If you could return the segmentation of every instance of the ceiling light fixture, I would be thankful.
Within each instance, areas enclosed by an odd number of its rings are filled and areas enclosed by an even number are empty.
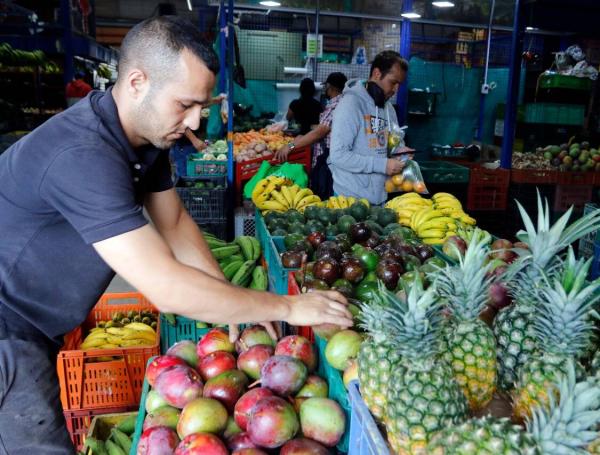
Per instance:
[[[281,3],[276,1],[269,0],[266,0],[258,2],[261,4],[261,5],[269,7],[277,7],[281,6]]]
[[[433,1],[432,4],[433,6],[441,8],[448,8],[453,7],[456,5],[452,2],[448,1]]]
[[[535,31],[539,29],[535,27],[532,27],[528,26],[527,28],[526,26],[526,31]]]
[[[192,11],[192,0],[187,0],[187,4],[189,11]]]
[[[417,13],[413,12],[405,12],[407,13],[402,13],[401,16],[407,19],[416,19],[421,18],[421,15]]]

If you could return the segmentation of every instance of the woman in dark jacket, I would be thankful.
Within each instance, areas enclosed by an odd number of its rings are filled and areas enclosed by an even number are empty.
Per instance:
[[[312,126],[319,124],[319,116],[322,111],[322,106],[314,97],[316,91],[314,81],[309,78],[304,78],[300,84],[300,98],[296,99],[290,103],[288,110],[287,117],[287,121],[295,120],[300,126],[300,134],[304,135],[310,131]]]

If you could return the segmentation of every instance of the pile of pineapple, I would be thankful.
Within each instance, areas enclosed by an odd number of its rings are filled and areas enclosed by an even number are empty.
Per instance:
[[[392,454],[571,454],[600,453],[600,376],[595,374],[600,358],[595,331],[596,308],[600,298],[600,281],[586,282],[591,260],[576,259],[570,245],[586,234],[600,229],[600,209],[567,226],[571,210],[551,226],[549,207],[538,198],[538,221],[536,227],[523,208],[519,206],[526,229],[516,236],[528,246],[508,268],[502,279],[514,302],[499,312],[491,326],[479,318],[488,303],[489,289],[495,279],[490,271],[489,246],[485,239],[472,241],[456,265],[439,269],[427,278],[432,284],[426,290],[418,279],[407,292],[396,295],[381,287],[375,301],[362,306],[362,324],[368,335],[358,356],[360,388],[364,400],[376,419],[385,429]],[[487,415],[489,403],[500,395],[509,397],[512,404],[512,420]]]

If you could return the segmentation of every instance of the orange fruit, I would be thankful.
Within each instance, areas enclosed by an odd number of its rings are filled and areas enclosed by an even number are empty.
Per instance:
[[[406,192],[410,192],[413,191],[413,186],[412,182],[406,180],[402,183],[401,187],[402,191]]]
[[[419,193],[423,193],[426,189],[425,184],[422,182],[416,182],[414,185],[414,191],[415,191]]]
[[[396,188],[391,178],[385,181],[385,188],[386,192],[391,193],[396,191]]]
[[[403,178],[402,174],[397,174],[392,177],[392,180],[393,184],[399,187],[402,185],[404,179]]]

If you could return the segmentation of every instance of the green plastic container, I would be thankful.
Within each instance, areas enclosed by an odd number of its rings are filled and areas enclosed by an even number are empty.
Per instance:
[[[131,450],[130,449],[129,455],[137,455],[137,447],[141,436],[143,431],[143,425],[146,414],[145,403],[150,386],[146,378],[144,380],[140,402],[139,410],[137,416],[134,434],[133,434]],[[146,368],[147,369],[150,364],[156,357],[151,357],[148,361]]]
[[[591,90],[593,83],[592,79],[556,74],[546,74],[539,77],[539,88],[548,89],[559,89],[582,90],[587,91]]]
[[[227,160],[202,160],[202,154],[192,154],[188,156],[187,167],[187,177],[220,177],[227,176]]]
[[[264,218],[258,209],[255,212],[255,234],[263,251],[265,254],[268,247],[268,242],[269,234]]]
[[[335,400],[342,408],[346,417],[346,430],[344,435],[336,447],[341,452],[348,453],[349,449],[349,443],[351,415],[351,408],[347,391],[344,385],[341,372],[335,369],[329,365],[325,357],[325,349],[327,344],[326,340],[315,335],[315,343],[318,349],[319,359],[318,374],[327,381],[329,389],[329,398]]]
[[[176,324],[172,325],[161,312],[160,317],[160,327],[161,353],[165,354],[169,347],[170,347],[177,342],[184,340],[191,340],[196,342],[211,329],[204,323],[180,316],[176,316]]]
[[[525,123],[544,124],[573,125],[583,125],[585,116],[585,107],[581,105],[562,104],[552,103],[534,103],[525,105]]]
[[[461,166],[450,162],[442,161],[421,161],[419,164],[425,183],[468,183],[470,171],[467,167]]]

